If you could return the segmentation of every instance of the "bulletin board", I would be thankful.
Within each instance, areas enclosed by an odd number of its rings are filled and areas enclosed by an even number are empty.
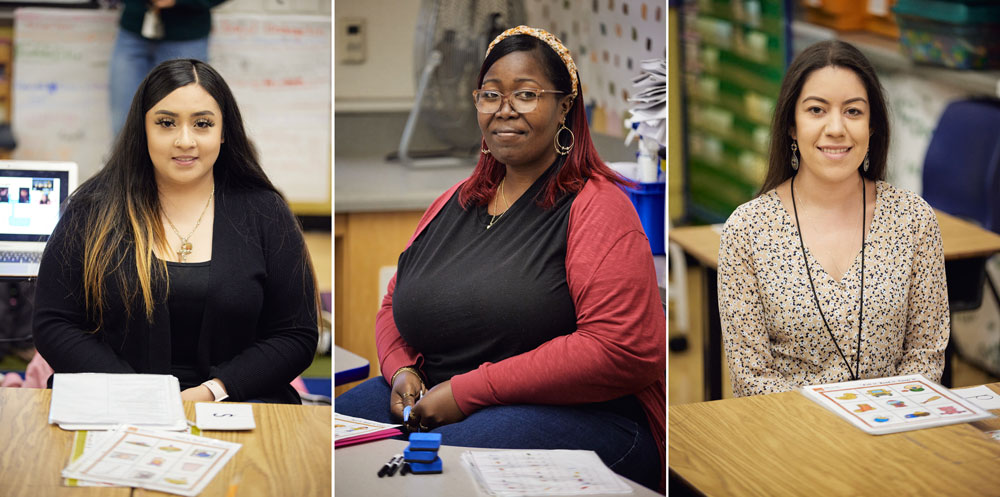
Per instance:
[[[331,157],[330,18],[322,16],[261,15],[232,13],[215,13],[209,49],[209,62],[221,73],[234,92],[249,133],[257,147],[264,170],[291,203],[309,206],[325,205],[326,214],[330,211]],[[120,12],[104,10],[85,11],[36,8],[15,10],[13,82],[13,128],[18,144],[13,156],[18,159],[75,161],[80,165],[81,182],[100,169],[112,143],[108,98],[108,67]]]
[[[667,4],[665,0],[594,0],[580,1],[558,0],[525,0],[529,25],[548,30],[557,36],[569,49],[578,67],[586,103],[594,105],[590,129],[613,136],[624,136],[624,120],[628,115],[628,98],[632,92],[632,78],[640,74],[639,62],[646,59],[662,59],[666,57]]]

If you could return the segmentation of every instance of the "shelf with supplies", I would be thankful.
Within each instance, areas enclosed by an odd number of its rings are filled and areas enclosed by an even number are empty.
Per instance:
[[[841,32],[801,21],[792,21],[793,44],[796,50],[822,40],[836,38],[854,45],[866,55],[877,69],[889,71],[905,71],[925,79],[942,83],[962,90],[972,95],[1000,97],[1000,70],[959,70],[936,66],[914,63],[901,52],[898,41],[866,32]]]
[[[682,11],[682,39],[686,56],[684,76],[686,127],[686,208],[687,221],[696,223],[724,221],[736,207],[752,198],[761,184],[766,166],[767,146],[775,100],[787,62],[787,15],[785,2],[749,0],[684,0]]]

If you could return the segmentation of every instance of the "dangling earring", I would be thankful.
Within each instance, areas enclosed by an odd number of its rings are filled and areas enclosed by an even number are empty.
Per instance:
[[[793,171],[797,171],[799,167],[799,159],[796,154],[797,150],[798,150],[797,143],[793,141],[791,145],[792,156],[791,157],[791,167]]]
[[[867,151],[863,163],[863,172],[868,172],[870,164],[869,155]]]
[[[556,152],[560,155],[567,155],[573,148],[575,144],[575,136],[572,131],[572,130],[565,126],[565,121],[563,120],[560,125],[562,125],[554,137],[554,144]],[[565,146],[560,144],[559,136],[563,130],[568,131],[571,137],[570,144]]]
[[[490,150],[487,147],[485,143],[485,140],[482,141],[481,149],[481,153],[484,155],[488,155],[490,154]]]

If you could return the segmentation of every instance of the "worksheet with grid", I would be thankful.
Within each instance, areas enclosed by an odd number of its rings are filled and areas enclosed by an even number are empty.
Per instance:
[[[155,490],[182,495],[193,496],[201,492],[219,471],[240,448],[240,444],[182,433],[144,429],[122,425],[104,435],[95,447],[86,451],[84,455],[66,467],[62,473],[63,477],[86,481],[94,481]]]
[[[952,391],[918,374],[807,386],[800,389],[806,396],[868,433],[877,435],[980,420],[994,416]]]

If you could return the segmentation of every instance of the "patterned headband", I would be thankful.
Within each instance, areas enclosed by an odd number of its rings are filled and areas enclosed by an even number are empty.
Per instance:
[[[486,52],[487,57],[496,44],[508,37],[518,35],[527,35],[535,37],[547,43],[557,54],[565,64],[570,76],[572,84],[572,90],[571,94],[574,99],[578,96],[578,85],[577,68],[568,50],[556,36],[542,29],[521,25],[507,30],[496,37],[490,44]]]

